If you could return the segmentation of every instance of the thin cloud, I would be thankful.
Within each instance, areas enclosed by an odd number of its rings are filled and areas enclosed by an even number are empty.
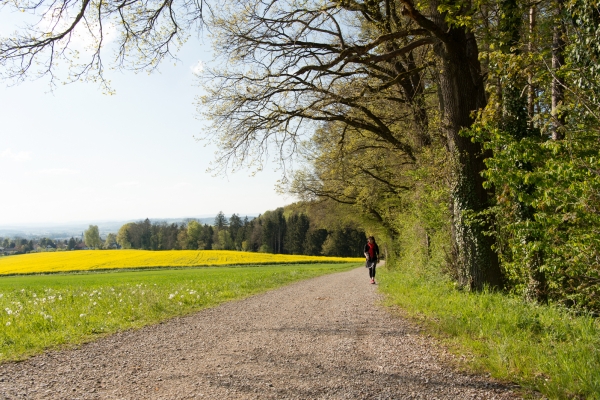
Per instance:
[[[203,72],[204,68],[204,64],[200,59],[195,65],[190,67],[191,72],[195,75],[199,75]]]
[[[16,152],[12,151],[10,148],[5,150],[0,153],[0,159],[7,159],[9,160],[22,162],[31,160],[31,152],[24,152],[26,151]]]
[[[79,174],[79,171],[73,169],[63,168],[52,168],[50,169],[45,169],[38,171],[41,173],[46,175],[59,176],[70,176]]]
[[[134,187],[141,185],[139,181],[123,181],[125,182],[120,182],[115,185],[115,187],[119,188]]]
[[[191,187],[191,184],[188,182],[177,182],[173,187],[173,189],[178,189],[187,187]]]

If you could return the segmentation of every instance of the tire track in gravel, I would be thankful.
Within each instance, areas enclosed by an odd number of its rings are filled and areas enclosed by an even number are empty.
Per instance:
[[[137,330],[118,333],[71,350],[49,352],[22,362],[0,364],[0,399],[311,399],[511,399],[519,397],[509,387],[482,377],[456,372],[441,360],[442,353],[432,340],[420,335],[417,328],[376,305],[379,299],[375,285],[370,285],[364,267],[352,271],[319,277],[187,316]]]

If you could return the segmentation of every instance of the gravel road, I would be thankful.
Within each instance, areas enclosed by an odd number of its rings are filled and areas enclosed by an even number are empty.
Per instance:
[[[122,332],[82,346],[78,349],[46,353],[23,362],[0,364],[0,399],[174,399],[203,398],[212,399],[513,399],[519,396],[508,387],[483,377],[453,371],[443,359],[448,356],[431,339],[419,334],[415,326],[377,306],[379,298],[375,285],[370,285],[364,267],[352,271],[325,276],[293,284],[289,286],[138,330]]]

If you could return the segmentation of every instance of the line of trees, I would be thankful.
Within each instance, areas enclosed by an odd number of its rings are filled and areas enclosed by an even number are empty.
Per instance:
[[[72,250],[78,247],[82,247],[83,241],[79,238],[76,239],[72,237],[67,240],[54,239],[45,237],[31,239],[17,238],[0,238],[0,253],[6,255],[10,254],[12,255],[28,253],[34,251]]]
[[[353,257],[362,255],[362,248],[366,242],[365,233],[355,221],[337,222],[325,221],[302,203],[266,212],[256,218],[241,217],[234,213],[228,218],[220,211],[212,224],[202,224],[193,218],[183,223],[152,222],[148,219],[123,225],[117,233],[108,233],[104,239],[100,235],[98,225],[90,225],[83,233],[82,238],[71,238],[67,240],[42,239],[0,238],[0,247],[5,254],[22,254],[34,251],[75,250],[88,249],[132,249],[155,250],[234,250],[282,254],[344,256]]]
[[[194,250],[233,250],[289,254],[341,256],[360,256],[366,239],[364,231],[350,226],[338,227],[329,230],[316,226],[305,213],[291,213],[286,218],[284,207],[271,211],[267,211],[255,219],[243,218],[234,213],[229,219],[221,212],[216,216],[213,225],[202,224],[195,220],[179,224],[153,223],[148,219],[123,225],[113,240],[119,247],[127,249],[165,250],[175,249]]]

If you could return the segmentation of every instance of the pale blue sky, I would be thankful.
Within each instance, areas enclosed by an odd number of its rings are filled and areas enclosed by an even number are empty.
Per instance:
[[[8,87],[0,81],[0,226],[28,223],[54,223],[151,218],[173,218],[216,214],[221,209],[224,213],[256,214],[290,203],[294,199],[276,194],[274,186],[280,176],[271,165],[252,178],[247,170],[226,177],[213,177],[205,171],[214,157],[214,147],[195,140],[205,124],[198,119],[194,97],[200,93],[192,73],[199,60],[211,62],[210,44],[191,39],[179,54],[180,60],[175,67],[172,62],[164,64],[159,72],[152,75],[116,72],[108,74],[117,95],[107,97],[95,84],[77,83],[58,87],[51,94],[46,79]]]

